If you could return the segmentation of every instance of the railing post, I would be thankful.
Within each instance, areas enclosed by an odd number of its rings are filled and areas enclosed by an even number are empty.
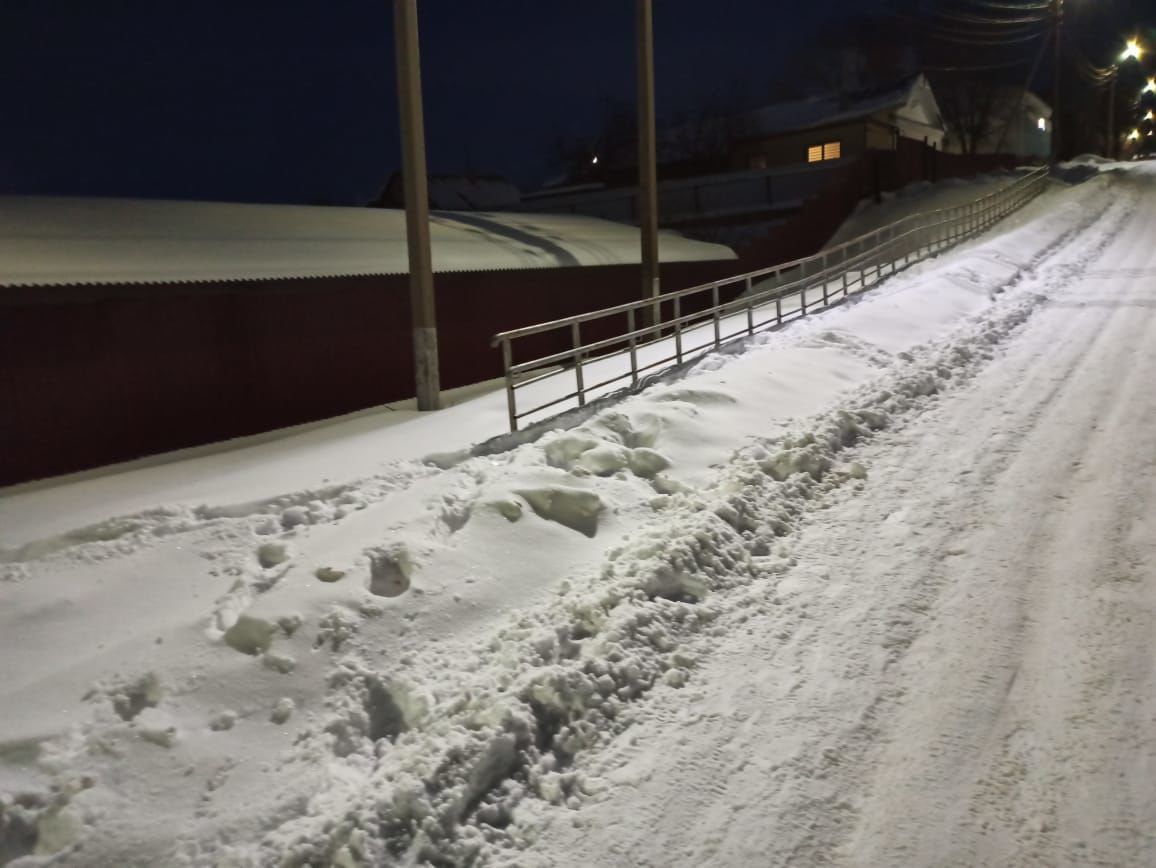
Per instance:
[[[675,332],[674,336],[675,338],[676,358],[677,364],[681,365],[683,360],[681,330],[682,326],[681,319],[681,296],[676,295],[673,300],[673,316]]]
[[[585,406],[584,381],[584,376],[582,366],[581,342],[580,333],[580,322],[574,321],[571,325],[572,340],[574,347],[575,376],[577,389],[577,395],[579,407]]]
[[[632,380],[632,386],[636,387],[638,383],[637,347],[637,339],[634,333],[636,329],[634,308],[627,309],[627,316],[628,332],[630,333],[629,342],[629,350]]]
[[[748,334],[753,336],[754,332],[753,303],[750,299],[753,289],[753,283],[752,278],[748,275],[745,281],[745,291],[744,295],[747,297],[748,301],[746,309],[747,317]]]
[[[720,348],[721,344],[720,314],[719,307],[719,285],[716,283],[712,285],[712,304],[714,343],[716,350]]]
[[[511,372],[512,364],[512,350],[509,338],[505,338],[501,341],[508,414],[511,433],[517,431],[517,415],[515,389]]]
[[[827,274],[828,262],[828,253],[824,250],[822,254],[821,263],[821,272],[823,283],[823,303],[825,307],[829,305],[828,272]]]

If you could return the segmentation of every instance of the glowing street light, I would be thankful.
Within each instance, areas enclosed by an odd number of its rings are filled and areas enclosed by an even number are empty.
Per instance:
[[[1144,116],[1143,120],[1151,122],[1156,120],[1156,116],[1151,108]]]
[[[1130,59],[1141,60],[1143,53],[1143,49],[1137,39],[1134,38],[1127,41],[1126,47],[1120,56],[1121,63]]]
[[[1156,93],[1156,78],[1149,78],[1146,85],[1141,93]]]
[[[1129,141],[1138,141],[1140,138],[1140,132],[1138,129],[1134,129],[1128,134],[1127,139]]]

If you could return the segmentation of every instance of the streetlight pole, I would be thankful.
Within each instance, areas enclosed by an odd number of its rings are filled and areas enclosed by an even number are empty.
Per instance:
[[[653,65],[653,23],[652,0],[637,0],[636,9],[638,129],[639,161],[639,190],[638,213],[640,218],[642,299],[654,299],[654,304],[645,309],[644,317],[652,326],[660,321],[660,308],[657,300],[660,290],[660,281],[657,230],[658,226],[654,72]]]
[[[438,410],[440,405],[440,390],[436,317],[429,224],[428,188],[421,93],[420,62],[416,0],[394,0],[395,51],[402,148],[403,185],[406,213],[410,297],[417,406],[419,410]]]

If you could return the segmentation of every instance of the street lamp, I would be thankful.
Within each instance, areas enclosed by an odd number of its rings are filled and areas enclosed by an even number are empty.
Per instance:
[[[1120,55],[1117,63],[1111,65],[1108,69],[1109,79],[1108,102],[1108,122],[1107,155],[1110,159],[1115,157],[1117,148],[1115,110],[1116,106],[1116,91],[1121,65],[1129,60],[1140,61],[1145,52],[1137,37],[1127,40],[1125,49]]]
[[[1156,93],[1156,78],[1149,78],[1146,85],[1142,91],[1143,94],[1152,93]]]

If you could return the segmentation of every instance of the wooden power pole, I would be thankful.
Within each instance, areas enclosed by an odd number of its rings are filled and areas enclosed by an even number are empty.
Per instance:
[[[660,291],[660,281],[657,230],[658,230],[655,101],[653,50],[653,23],[652,0],[636,0],[637,76],[639,165],[638,211],[641,231],[641,257],[642,299],[656,299],[646,318],[654,325],[660,321],[660,308],[657,301]]]
[[[409,277],[417,405],[419,410],[437,410],[440,405],[438,348],[429,223],[428,187],[424,135],[416,0],[394,0],[395,51],[402,148],[403,185],[406,213]]]

